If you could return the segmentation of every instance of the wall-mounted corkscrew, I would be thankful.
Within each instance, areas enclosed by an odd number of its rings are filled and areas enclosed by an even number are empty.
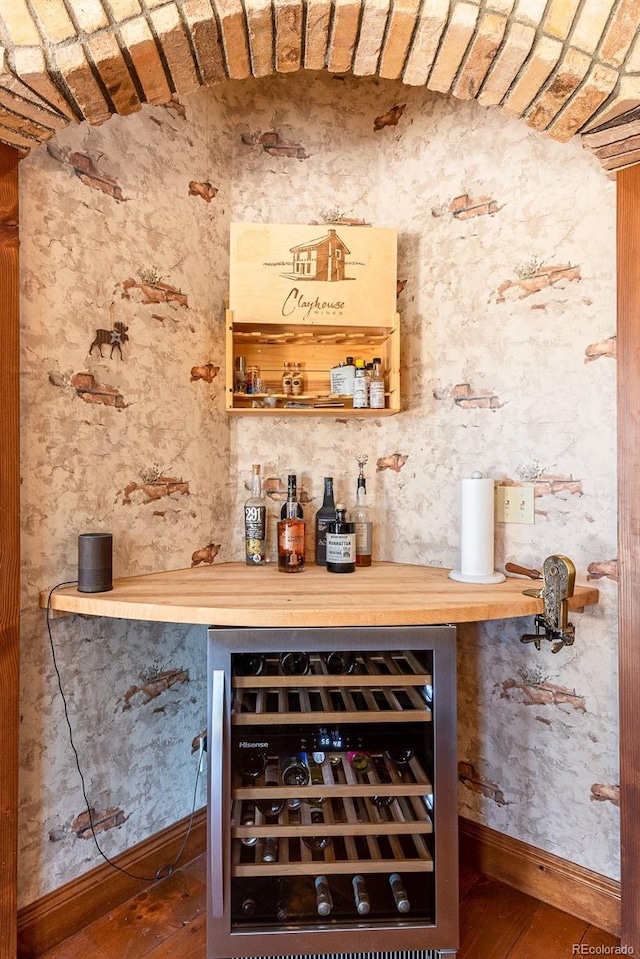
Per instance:
[[[535,616],[536,633],[521,636],[521,643],[534,643],[537,650],[541,650],[541,643],[543,639],[550,641],[552,653],[556,653],[566,646],[573,645],[575,638],[575,627],[568,620],[568,599],[573,595],[575,583],[575,566],[569,558],[561,555],[551,555],[545,559],[541,571],[529,569],[510,563],[505,564],[505,570],[528,576],[533,579],[543,579],[542,589],[527,589],[522,592],[526,595],[544,599],[544,612]]]

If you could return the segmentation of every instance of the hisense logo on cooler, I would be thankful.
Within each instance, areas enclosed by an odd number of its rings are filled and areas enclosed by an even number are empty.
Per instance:
[[[237,744],[239,748],[247,748],[251,749],[264,748],[269,748],[269,742],[253,742],[241,741]]]

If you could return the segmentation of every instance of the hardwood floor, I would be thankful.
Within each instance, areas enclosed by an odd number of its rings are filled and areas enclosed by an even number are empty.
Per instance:
[[[91,924],[63,943],[45,952],[39,959],[188,959],[205,959],[205,885],[206,863],[204,854]],[[619,940],[587,923],[540,902],[508,886],[479,874],[463,862],[460,868],[460,908],[461,942],[458,959],[568,959],[576,955],[610,955]]]

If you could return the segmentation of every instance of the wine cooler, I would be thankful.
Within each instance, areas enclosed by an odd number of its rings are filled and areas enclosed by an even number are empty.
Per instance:
[[[455,632],[454,626],[388,628],[210,628],[208,640],[209,701],[208,959],[240,957],[300,957],[365,959],[434,959],[456,955],[458,931]]]

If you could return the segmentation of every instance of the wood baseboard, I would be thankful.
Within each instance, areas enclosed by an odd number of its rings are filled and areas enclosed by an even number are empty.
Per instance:
[[[20,910],[18,914],[18,959],[34,959],[149,886],[149,881],[133,879],[106,863],[95,868]],[[183,843],[190,816],[157,833],[114,858],[114,864],[136,875],[153,876],[168,863],[173,863]],[[192,828],[180,861],[185,864],[206,850],[206,806],[195,813]]]
[[[487,876],[505,883],[531,896],[588,922],[616,936],[620,936],[620,914],[621,898],[620,883],[470,820],[460,817],[459,822],[461,855],[468,863]]]

